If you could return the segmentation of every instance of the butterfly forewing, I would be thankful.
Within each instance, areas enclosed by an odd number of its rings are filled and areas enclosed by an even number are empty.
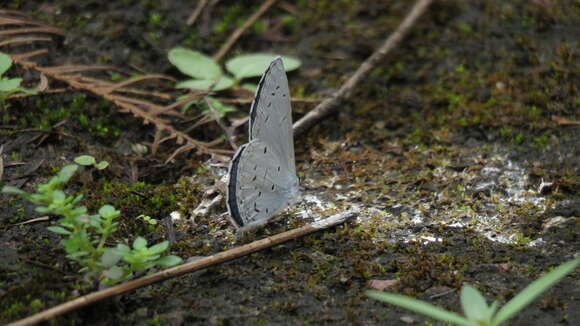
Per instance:
[[[281,58],[277,58],[270,65],[263,75],[250,110],[250,124],[249,128],[250,140],[259,140],[271,144],[274,150],[278,152],[287,165],[290,171],[295,175],[295,162],[293,138],[291,108],[291,102],[288,83]]]

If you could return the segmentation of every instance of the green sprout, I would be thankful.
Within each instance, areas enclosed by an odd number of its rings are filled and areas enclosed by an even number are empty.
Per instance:
[[[211,58],[199,52],[181,48],[174,48],[168,54],[169,60],[179,70],[184,74],[194,78],[192,79],[180,82],[175,86],[178,88],[218,91],[229,89],[239,84],[242,79],[261,76],[272,60],[279,56],[275,54],[254,54],[238,56],[227,61],[225,65],[227,70],[231,75],[225,74],[220,66]],[[207,97],[209,105],[222,117],[227,113],[236,110],[233,106],[223,104],[216,99],[211,97]],[[282,56],[286,71],[296,70],[301,64],[301,60],[286,56]],[[256,84],[245,83],[240,87],[253,91],[257,88]],[[185,106],[186,109],[193,104],[193,102]]]
[[[32,94],[36,94],[36,91],[20,87],[21,81],[22,83],[22,78],[8,78],[3,76],[6,71],[12,66],[13,62],[11,57],[3,53],[0,53],[0,103],[4,103],[7,97],[15,93],[21,92],[26,93]]]
[[[39,184],[36,193],[29,193],[14,187],[6,186],[1,189],[3,193],[17,195],[38,205],[35,210],[39,213],[57,215],[63,217],[57,221],[57,225],[48,227],[49,231],[65,236],[60,242],[67,254],[67,258],[75,261],[83,267],[79,271],[85,273],[87,281],[105,284],[114,284],[130,278],[137,272],[146,270],[155,266],[168,267],[181,263],[182,259],[176,256],[160,256],[170,246],[167,240],[149,247],[146,240],[139,236],[133,241],[132,248],[124,244],[117,244],[114,248],[106,245],[108,239],[117,229],[118,223],[114,221],[122,213],[110,205],[104,205],[99,209],[98,214],[89,214],[87,208],[79,205],[83,195],[67,195],[62,189],[75,173],[79,166],[75,164],[64,167],[45,184]]]
[[[371,290],[366,291],[366,295],[374,299],[399,306],[405,308],[441,321],[457,325],[468,326],[498,326],[504,323],[528,305],[541,294],[575,269],[580,264],[580,257],[565,263],[533,282],[508,302],[498,311],[498,301],[488,306],[483,296],[476,289],[469,285],[464,285],[461,291],[460,298],[461,304],[465,317],[459,315],[453,312],[442,309],[423,301],[400,295]]]
[[[146,223],[150,225],[157,225],[158,223],[158,221],[156,219],[152,218],[149,216],[142,214],[138,216],[137,215],[137,219],[141,219]]]
[[[109,166],[109,162],[105,161],[100,161],[98,164],[93,156],[87,155],[82,155],[75,158],[74,161],[76,163],[83,166],[92,166],[99,170],[103,170]]]

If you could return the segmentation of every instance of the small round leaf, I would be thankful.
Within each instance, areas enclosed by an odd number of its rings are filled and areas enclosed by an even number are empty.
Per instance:
[[[210,79],[203,79],[189,80],[181,82],[176,84],[176,88],[183,88],[203,90],[208,90],[219,91],[227,89],[233,86],[234,82],[232,79],[225,76],[222,76],[216,83],[215,79],[208,80]]]
[[[238,79],[261,76],[272,61],[280,55],[263,53],[264,54],[254,54],[238,56],[230,60],[226,63],[226,69]],[[285,71],[291,71],[296,69],[301,65],[301,61],[296,58],[286,56],[282,56]]]
[[[222,73],[221,67],[216,64],[211,58],[199,52],[181,48],[175,48],[170,50],[168,55],[169,61],[179,69],[182,73],[198,79],[214,79],[220,76]]]
[[[90,166],[96,164],[96,161],[94,157],[89,155],[83,155],[76,157],[74,160],[74,162],[80,165],[86,166]]]

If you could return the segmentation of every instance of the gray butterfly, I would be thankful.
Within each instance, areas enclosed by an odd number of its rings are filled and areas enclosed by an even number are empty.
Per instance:
[[[269,66],[262,76],[251,107],[249,122],[249,142],[241,146],[237,151],[230,164],[227,192],[227,206],[231,222],[239,229],[246,230],[256,228],[264,224],[274,215],[293,203],[299,197],[299,181],[296,175],[290,97],[287,79],[281,58],[277,57]]]

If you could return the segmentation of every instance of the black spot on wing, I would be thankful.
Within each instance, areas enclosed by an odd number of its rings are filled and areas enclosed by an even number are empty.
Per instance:
[[[246,145],[242,145],[234,157],[233,157],[230,168],[230,172],[227,191],[228,191],[227,202],[230,212],[231,217],[236,223],[238,227],[243,227],[244,223],[243,219],[240,213],[240,208],[238,207],[237,198],[239,194],[237,193],[238,179],[239,166],[241,158],[243,153],[246,148]]]

